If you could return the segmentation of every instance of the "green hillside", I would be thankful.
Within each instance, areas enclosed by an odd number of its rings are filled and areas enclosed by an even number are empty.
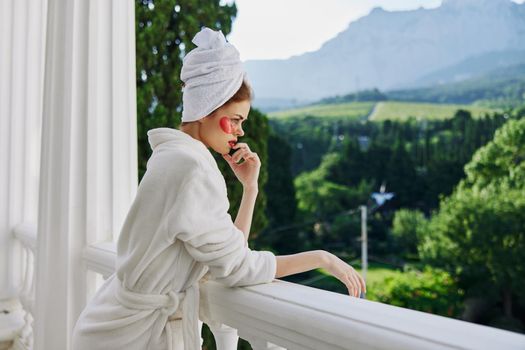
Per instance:
[[[335,118],[362,119],[367,117],[375,104],[374,102],[354,102],[350,103],[333,104],[321,105],[316,105],[282,111],[272,112],[267,115],[271,118],[287,118],[311,116],[325,118]]]
[[[445,119],[453,117],[455,113],[458,109],[461,109],[470,111],[473,117],[479,117],[485,114],[490,114],[499,110],[486,107],[481,107],[469,105],[453,104],[418,103],[412,102],[402,102],[390,101],[388,102],[379,102],[374,109],[369,119],[375,121],[388,120],[405,120],[411,117],[425,119]]]
[[[411,117],[427,119],[445,119],[453,117],[458,108],[470,111],[473,117],[478,117],[488,113],[489,114],[499,110],[493,108],[462,104],[446,104],[392,101],[376,102],[355,102],[335,104],[330,104],[314,105],[306,107],[269,113],[268,116],[273,119],[280,120],[292,118],[299,118],[307,116],[326,119],[334,118],[334,119],[357,120],[364,119],[368,116],[369,120],[378,121],[390,119],[391,120],[405,120]]]

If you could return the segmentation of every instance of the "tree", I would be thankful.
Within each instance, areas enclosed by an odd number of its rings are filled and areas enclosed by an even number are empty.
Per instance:
[[[293,177],[291,173],[291,147],[286,140],[275,134],[270,134],[268,141],[268,181],[265,190],[268,197],[268,205],[266,209],[268,214],[269,220],[271,225],[276,226],[288,224],[294,221],[297,207],[295,195],[295,189],[293,185]]]
[[[416,195],[419,188],[418,184],[419,180],[416,172],[414,163],[405,149],[405,145],[399,141],[394,147],[393,153],[387,165],[387,171],[386,178],[389,190],[397,194],[392,201],[400,207],[413,207],[415,200],[413,199],[419,197]]]
[[[459,317],[462,310],[461,301],[464,290],[458,289],[457,282],[447,271],[426,266],[423,271],[408,268],[402,273],[387,277],[380,283],[374,283],[368,286],[368,298],[372,300],[397,306],[444,316],[451,317]]]
[[[291,171],[291,147],[286,140],[271,132],[268,141],[268,179],[264,191],[268,199],[266,207],[266,212],[269,222],[266,228],[258,237],[256,244],[259,249],[265,249],[269,247],[281,254],[285,254],[294,253],[304,248],[304,241],[299,238],[299,231],[293,225],[295,221],[297,208],[297,204]],[[289,229],[281,230],[284,227],[290,227]]]
[[[511,120],[497,131],[493,140],[476,152],[471,162],[465,166],[466,179],[462,180],[452,195],[442,199],[439,211],[432,219],[427,233],[419,246],[420,255],[424,260],[447,268],[458,276],[460,285],[468,289],[471,294],[501,300],[505,317],[513,318],[513,300],[516,296],[521,305],[525,305],[525,234],[525,161],[525,120]]]
[[[298,207],[300,211],[305,217],[325,219],[333,215],[356,207],[361,204],[366,202],[372,190],[370,184],[364,181],[357,183],[352,187],[340,184],[330,180],[333,174],[333,170],[341,163],[341,155],[336,153],[329,153],[323,157],[323,161],[319,167],[311,172],[304,172],[297,176],[294,181],[298,203]]]
[[[396,245],[401,248],[401,251],[406,254],[417,254],[417,246],[420,239],[426,232],[428,223],[424,215],[421,211],[417,210],[399,209],[401,210],[396,211],[393,222],[392,230],[392,234],[396,242]]]
[[[147,160],[151,153],[146,134],[147,130],[158,127],[177,127],[180,121],[182,113],[182,94],[180,76],[182,65],[182,57],[195,46],[191,41],[203,25],[216,30],[221,30],[225,36],[230,33],[233,20],[237,12],[236,4],[222,5],[220,0],[201,1],[193,0],[184,1],[174,0],[157,1],[153,0],[137,0],[135,4],[136,26],[136,73],[137,95],[137,117],[139,181],[145,172]]]

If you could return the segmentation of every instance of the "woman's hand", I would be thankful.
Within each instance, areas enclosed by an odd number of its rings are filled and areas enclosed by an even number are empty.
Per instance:
[[[227,154],[221,156],[228,162],[228,163],[236,176],[245,188],[252,187],[257,188],[259,174],[261,163],[257,154],[257,153],[251,151],[249,147],[246,143],[238,143],[233,146],[233,148],[238,150],[231,156]],[[241,159],[245,159],[243,163],[237,164]]]
[[[366,293],[366,286],[365,282],[358,272],[356,272],[354,268],[333,254],[327,252],[327,259],[325,265],[325,269],[331,274],[345,284],[348,290],[350,296],[359,297],[361,292]]]

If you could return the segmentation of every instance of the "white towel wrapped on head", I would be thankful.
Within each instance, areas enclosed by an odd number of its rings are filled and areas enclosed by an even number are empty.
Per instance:
[[[233,45],[227,42],[222,32],[203,27],[201,31],[196,34],[192,41],[197,47],[189,52],[184,58],[181,73],[181,79],[185,85],[183,91],[183,103],[182,122],[188,122],[198,120],[206,116],[225,103],[237,92],[246,76],[238,51]]]

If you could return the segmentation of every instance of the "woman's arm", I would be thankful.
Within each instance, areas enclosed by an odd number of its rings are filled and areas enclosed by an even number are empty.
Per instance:
[[[232,147],[236,150],[233,156],[224,153],[223,158],[226,160],[236,176],[243,185],[243,194],[239,210],[236,218],[234,224],[237,228],[243,232],[246,242],[248,241],[255,203],[258,192],[258,179],[261,163],[256,153],[251,151],[246,143],[239,142]],[[241,159],[245,159],[242,163],[238,164]]]
[[[314,251],[310,251],[289,255],[284,255],[276,256],[277,267],[275,278],[280,278],[286,276],[300,273],[319,268],[326,268],[329,262],[327,252],[322,250],[316,250]]]
[[[258,194],[258,190],[257,186],[250,186],[248,187],[243,187],[243,193],[241,202],[237,216],[234,223],[236,227],[244,233],[245,239],[247,242],[249,236],[255,203]]]
[[[349,295],[359,297],[361,292],[366,294],[366,286],[365,282],[359,274],[354,269],[354,268],[336,256],[324,250],[317,250],[288,255],[276,256],[276,278],[278,278],[303,272],[319,268],[323,268],[346,285]]]

